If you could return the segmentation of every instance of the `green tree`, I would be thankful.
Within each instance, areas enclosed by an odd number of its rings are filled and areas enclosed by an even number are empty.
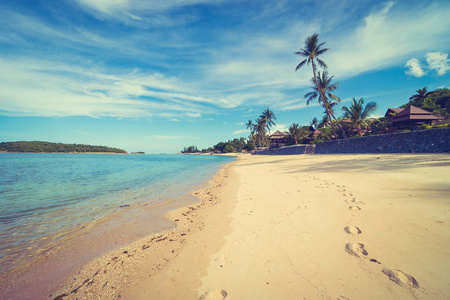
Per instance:
[[[421,89],[418,89],[414,95],[409,98],[410,101],[407,106],[412,105],[419,107],[423,107],[422,106],[424,102],[428,97],[429,96],[433,94],[433,91],[429,92],[427,91],[427,87],[425,87]]]
[[[390,123],[386,117],[382,117],[380,118],[374,119],[373,122],[371,122],[369,126],[370,128],[371,134],[385,134],[388,132],[388,128],[392,126],[391,121]]]
[[[317,89],[319,96],[322,100],[318,100],[325,104],[324,106],[328,116],[334,116],[328,111],[328,107],[326,104],[325,95],[320,85],[319,86],[318,78],[316,70],[316,61],[323,69],[327,69],[327,64],[318,57],[331,49],[322,47],[326,42],[319,43],[318,34],[315,33],[311,36],[307,37],[304,43],[304,47],[294,54],[304,58],[297,66],[295,72],[306,64],[308,65],[311,64],[313,72],[313,82]],[[332,129],[336,137],[336,131],[332,123]],[[346,138],[345,132],[343,132],[343,133]]]
[[[298,145],[301,140],[305,138],[309,135],[309,127],[307,126],[299,126],[299,124],[295,123],[294,123],[289,126],[288,130],[289,136],[288,134],[287,140],[288,144],[291,144]]]
[[[319,125],[319,122],[317,118],[315,117],[314,117],[311,122],[310,125],[312,127],[315,129],[317,129]]]
[[[344,117],[350,119],[353,125],[357,131],[359,136],[362,136],[362,126],[367,126],[367,121],[371,113],[373,113],[377,108],[377,104],[374,102],[369,102],[364,108],[364,99],[362,98],[357,101],[353,98],[351,107],[344,106],[342,109],[345,113],[344,112]]]
[[[332,128],[333,133],[337,137],[336,131],[332,120],[338,121],[337,120],[334,114],[333,107],[340,102],[340,98],[332,93],[339,87],[337,83],[332,83],[333,78],[334,76],[329,77],[327,70],[322,72],[318,72],[317,78],[312,78],[311,81],[314,85],[312,87],[313,91],[308,93],[304,96],[307,101],[308,106],[313,100],[318,99],[318,103],[324,107],[326,116]]]
[[[191,145],[193,146],[185,147],[184,148],[181,152],[182,153],[196,153],[200,151],[198,150],[197,146]]]
[[[267,108],[261,114],[259,118],[259,130],[261,130],[263,142],[264,146],[269,146],[270,144],[270,139],[269,141],[270,133],[270,128],[275,125],[274,119],[275,120],[276,120],[275,113],[269,110],[271,109]],[[268,135],[266,134],[266,130],[267,128]]]
[[[249,138],[254,145],[259,146],[265,146],[263,147],[269,146],[270,142],[269,136],[270,134],[270,128],[275,125],[274,119],[276,121],[275,113],[268,108],[263,111],[259,117],[253,123],[250,119],[246,124],[247,129],[250,129],[250,134]],[[267,134],[269,131],[269,135]]]

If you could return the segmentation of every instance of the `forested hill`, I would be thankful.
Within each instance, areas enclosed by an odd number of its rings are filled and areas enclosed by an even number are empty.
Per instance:
[[[32,153],[127,153],[124,149],[114,148],[103,146],[96,146],[80,144],[72,144],[54,143],[38,141],[20,141],[16,142],[4,142],[0,143],[0,152],[9,152]]]

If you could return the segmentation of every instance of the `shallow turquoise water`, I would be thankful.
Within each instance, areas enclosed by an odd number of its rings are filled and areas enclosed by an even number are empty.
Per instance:
[[[30,154],[0,153],[0,271],[10,270],[58,242],[75,234],[80,230],[127,209],[144,205],[152,206],[160,204],[172,199],[178,198],[202,184],[217,171],[220,165],[232,161],[232,157],[179,155],[110,155],[88,154]]]

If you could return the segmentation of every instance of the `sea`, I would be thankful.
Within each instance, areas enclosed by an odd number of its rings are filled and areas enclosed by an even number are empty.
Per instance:
[[[0,273],[4,274],[17,269],[31,267],[33,261],[56,252],[65,244],[89,237],[101,240],[105,236],[109,236],[110,241],[105,241],[106,247],[91,247],[105,251],[117,244],[114,240],[129,242],[169,226],[163,216],[165,211],[197,201],[189,194],[194,190],[201,188],[219,169],[223,164],[233,161],[233,157],[209,155],[146,155],[88,154],[0,153]]]

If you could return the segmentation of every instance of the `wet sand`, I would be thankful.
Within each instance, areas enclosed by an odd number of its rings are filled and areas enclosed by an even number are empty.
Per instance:
[[[51,296],[66,299],[162,299],[402,299],[448,299],[450,288],[450,171],[450,155],[346,155],[240,156],[238,161],[225,166],[211,182],[211,186],[195,193],[202,201],[171,212],[166,216],[179,227],[137,241],[93,261],[66,282],[63,288]]]

